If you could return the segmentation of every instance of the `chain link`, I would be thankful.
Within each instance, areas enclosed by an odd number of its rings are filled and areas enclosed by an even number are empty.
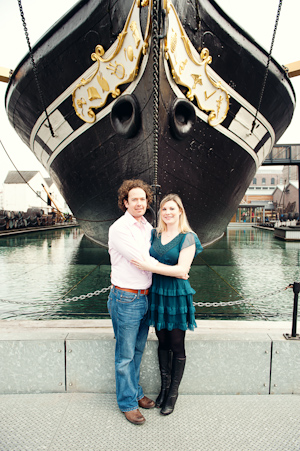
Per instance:
[[[268,58],[264,77],[261,91],[259,100],[258,105],[252,127],[251,133],[254,133],[253,132],[258,115],[260,111],[262,100],[264,93],[269,70],[269,66],[271,61],[271,57],[275,39],[275,37],[278,25],[281,8],[282,4],[282,0],[279,0],[278,10],[277,11],[275,24],[274,28],[273,33],[270,50],[268,56]]]
[[[273,292],[254,298],[247,299],[234,301],[222,302],[193,302],[193,305],[199,307],[224,307],[229,306],[240,305],[248,303],[253,303],[254,301],[269,297],[286,290],[289,288],[293,288],[293,283],[283,288],[279,289]],[[109,287],[103,288],[87,294],[64,299],[57,300],[52,302],[51,305],[55,305],[65,303],[75,302],[85,300],[104,293],[111,289],[111,284]],[[50,303],[34,303],[8,300],[0,299],[0,303],[7,303],[21,305],[44,306],[48,306]]]
[[[21,0],[18,0],[19,9],[26,39],[29,51],[31,63],[32,64],[33,72],[36,83],[37,88],[40,98],[43,110],[44,110],[48,124],[52,137],[56,137],[55,136],[46,107],[43,92],[40,85],[38,72],[34,57],[34,54],[31,47],[29,35],[24,13]]]
[[[75,296],[71,298],[62,299],[55,301],[51,302],[51,305],[55,305],[63,303],[67,303],[79,301],[84,300],[87,298],[92,298],[93,296],[97,296],[106,292],[111,289],[111,284],[110,286],[106,288],[102,288],[101,290],[97,290],[93,292],[84,295],[76,296]],[[0,299],[0,302],[7,303],[22,305],[43,306],[47,306],[50,304],[48,303],[33,303],[29,302],[13,301],[8,300]]]
[[[202,307],[217,307],[221,306],[222,307],[238,305],[255,302],[257,300],[261,300],[261,299],[269,297],[293,287],[292,283],[286,287],[267,294],[265,295],[260,296],[256,298],[246,299],[234,301],[222,302],[193,302],[194,307],[195,306]]]

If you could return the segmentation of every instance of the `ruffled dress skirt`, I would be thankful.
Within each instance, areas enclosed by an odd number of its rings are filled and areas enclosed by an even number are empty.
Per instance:
[[[193,305],[193,295],[195,294],[195,290],[191,287],[189,281],[155,274],[153,274],[153,282],[148,297],[149,302],[148,315],[148,325],[153,326],[158,330],[165,329],[170,330],[177,329],[186,330],[188,329],[193,330],[197,327],[195,319],[195,308]]]

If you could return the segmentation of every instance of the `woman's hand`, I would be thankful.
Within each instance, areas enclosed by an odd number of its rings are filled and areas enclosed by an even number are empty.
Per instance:
[[[142,261],[133,259],[132,258],[131,263],[139,269],[143,271],[144,270],[145,271],[154,272],[160,274],[160,271],[157,271],[157,270],[156,266],[152,264],[152,263],[146,260]],[[189,274],[187,273],[183,275],[173,276],[180,279],[187,280],[189,279]],[[172,278],[172,275],[168,275],[171,276]]]
[[[132,258],[131,263],[139,269],[141,270],[153,272],[153,264],[151,264],[151,262],[145,260],[143,261],[137,260]]]

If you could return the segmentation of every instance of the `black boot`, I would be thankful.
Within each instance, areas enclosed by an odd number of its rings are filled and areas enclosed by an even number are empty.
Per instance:
[[[178,391],[179,387],[184,371],[186,359],[184,358],[173,358],[172,365],[171,383],[167,398],[161,409],[160,413],[163,415],[168,415],[172,413],[174,409],[176,401],[178,397]]]
[[[156,407],[162,407],[163,404],[166,399],[171,380],[171,351],[167,350],[160,350],[158,347],[158,353],[159,365],[161,377],[161,390],[156,400]]]

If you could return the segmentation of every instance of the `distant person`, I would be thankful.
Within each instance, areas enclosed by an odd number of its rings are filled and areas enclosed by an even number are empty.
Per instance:
[[[161,415],[167,415],[172,413],[178,396],[178,390],[184,371],[186,361],[185,346],[185,335],[187,328],[193,330],[196,325],[193,302],[193,294],[195,293],[185,275],[189,272],[194,257],[203,250],[197,235],[190,228],[182,202],[178,195],[170,194],[161,201],[158,226],[156,230],[152,230],[150,255],[161,263],[155,264],[149,257],[142,260],[135,258],[131,261],[138,269],[153,272],[153,280],[149,295],[148,325],[154,325],[159,342],[158,355],[161,378],[161,390],[156,400],[156,406],[161,408]]]

